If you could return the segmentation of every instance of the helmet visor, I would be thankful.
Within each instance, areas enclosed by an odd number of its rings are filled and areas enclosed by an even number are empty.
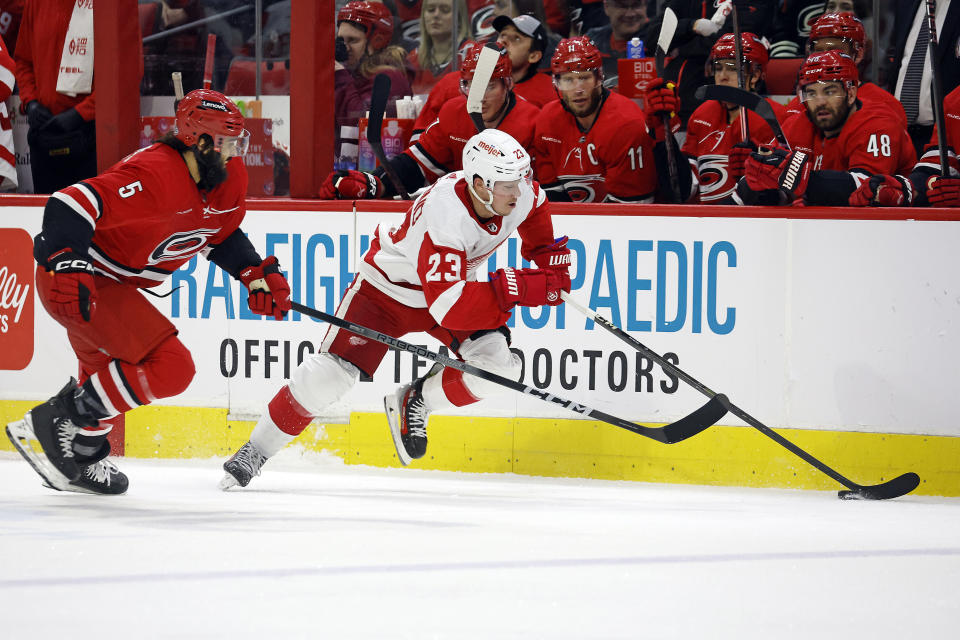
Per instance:
[[[245,128],[238,136],[227,136],[219,135],[214,138],[214,149],[219,151],[224,160],[228,160],[233,157],[241,157],[245,156],[249,146],[250,133]]]
[[[835,102],[839,103],[846,98],[847,94],[846,88],[842,82],[836,81],[817,81],[802,87],[798,89],[798,99],[803,103],[814,101],[824,100],[831,103]]]

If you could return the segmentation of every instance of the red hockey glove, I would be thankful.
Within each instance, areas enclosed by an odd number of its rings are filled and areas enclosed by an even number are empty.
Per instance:
[[[663,116],[669,116],[671,132],[675,133],[679,131],[682,125],[678,113],[680,109],[680,100],[677,94],[673,83],[667,83],[661,78],[656,78],[648,83],[644,96],[644,108],[648,130],[654,132],[655,141],[659,142],[664,140]]]
[[[931,207],[960,207],[960,178],[956,177],[945,177],[935,176],[927,181],[927,197]]]
[[[328,175],[320,189],[319,194],[320,199],[375,199],[381,197],[384,192],[384,187],[379,178],[370,173],[351,170],[338,170]]]
[[[282,320],[287,312],[291,309],[290,290],[288,282],[281,272],[277,258],[269,255],[259,266],[250,266],[240,272],[239,279],[249,291],[248,306],[252,312],[262,315],[273,315],[276,320]]]
[[[549,245],[538,250],[533,253],[532,258],[538,267],[542,269],[550,268],[555,269],[562,269],[567,273],[571,263],[571,251],[567,247],[568,236],[565,236],[555,240],[553,244]]]
[[[733,146],[728,156],[728,160],[727,167],[729,176],[736,180],[743,176],[745,172],[745,163],[750,154],[757,151],[757,146],[750,142],[741,142]]]
[[[47,266],[53,279],[49,292],[49,303],[55,316],[75,322],[81,320],[89,322],[96,308],[97,297],[93,276],[93,266],[88,258],[64,248],[47,259]]]
[[[863,207],[868,206],[909,206],[912,202],[912,190],[905,180],[898,176],[880,175],[875,175],[863,182],[849,197],[848,201],[851,206]]]
[[[810,174],[810,165],[807,154],[799,151],[789,151],[783,147],[763,148],[759,152],[751,154],[746,160],[744,176],[750,189],[757,191],[778,189],[790,200],[803,195],[806,189]]]
[[[555,306],[562,303],[560,295],[561,290],[569,292],[572,283],[565,269],[522,269],[504,268],[490,274],[489,282],[496,294],[499,306],[504,313],[510,311],[515,305],[531,307],[544,305]]]

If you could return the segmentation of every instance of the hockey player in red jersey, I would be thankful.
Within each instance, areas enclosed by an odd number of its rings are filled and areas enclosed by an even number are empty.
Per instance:
[[[808,54],[835,50],[851,57],[859,69],[863,60],[865,51],[866,35],[863,24],[854,14],[847,12],[829,13],[820,16],[812,26],[808,46]],[[906,128],[907,118],[902,104],[889,92],[871,82],[860,82],[857,97],[867,106],[878,102],[884,104],[895,113]],[[794,99],[785,107],[789,116],[804,112],[804,108],[798,97]]]
[[[952,207],[960,207],[960,162],[957,155],[957,150],[960,146],[960,88],[956,88],[945,97],[943,106],[949,175],[945,177],[941,176],[940,150],[937,130],[935,126],[930,144],[925,149],[923,154],[914,168],[910,176],[915,195],[914,204],[918,206]]]
[[[703,103],[695,110],[688,121],[686,139],[681,151],[688,157],[699,184],[699,202],[717,204],[730,198],[743,171],[745,158],[759,146],[772,143],[775,137],[769,125],[753,111],[746,111],[750,139],[745,143],[740,118],[740,108],[730,103],[711,100]],[[755,92],[763,80],[769,58],[767,47],[756,35],[745,31],[741,35],[743,62],[743,72],[746,90]],[[707,70],[717,85],[738,86],[734,34],[725,34],[712,47]],[[786,113],[782,105],[772,100],[767,101],[780,121],[784,121]]]
[[[603,62],[599,51],[586,36],[562,40],[558,45],[551,62],[555,86],[560,98],[546,105],[537,121],[534,139],[535,173],[551,201],[596,202],[653,202],[659,191],[658,168],[666,160],[655,156],[655,143],[648,133],[645,113],[632,101],[603,87]],[[685,186],[689,191],[690,181],[689,170],[683,166],[686,177]],[[670,189],[664,184],[664,193]]]
[[[489,128],[467,140],[462,157],[463,170],[443,176],[415,200],[399,227],[380,226],[335,314],[348,321],[397,338],[412,332],[427,332],[445,344],[465,362],[508,378],[518,379],[521,369],[519,359],[509,350],[510,338],[506,324],[515,306],[560,305],[562,291],[570,291],[570,252],[565,239],[555,240],[549,205],[543,190],[531,179],[530,158],[522,146],[506,132]],[[311,420],[348,392],[361,374],[374,375],[388,346],[331,326],[318,353],[307,357],[267,406],[247,442],[223,465],[226,473],[220,487],[246,486],[266,461],[305,429]],[[387,396],[384,403],[398,458],[404,465],[424,455],[427,444],[427,420],[430,412],[468,405],[502,391],[503,387],[455,369],[438,367]],[[520,254],[538,268],[502,268],[491,274],[488,282],[477,281],[477,269],[516,230],[521,238]]]
[[[467,54],[460,71],[462,95],[448,102],[441,110],[437,120],[420,137],[413,145],[389,161],[409,194],[437,180],[450,171],[459,170],[465,143],[477,130],[466,109],[466,99],[483,45],[475,44]],[[535,106],[517,98],[512,91],[511,63],[505,49],[501,49],[497,63],[483,98],[482,117],[487,128],[497,128],[510,134],[526,148],[532,142],[534,123],[541,111]],[[397,193],[393,184],[384,177],[386,171],[381,167],[372,173],[357,171],[335,171],[328,176],[321,187],[319,197],[329,199],[389,198]]]
[[[908,134],[895,114],[882,104],[865,105],[857,99],[858,73],[852,59],[835,51],[811,54],[799,69],[798,94],[807,112],[790,117],[782,128],[793,150],[776,147],[769,153],[753,153],[745,162],[745,174],[732,197],[740,204],[789,204],[802,197],[806,204],[839,206],[858,205],[874,199],[863,191],[871,188],[871,176],[890,175],[897,186],[886,184],[885,203],[910,205],[912,190],[906,177],[916,162],[916,155]]]
[[[127,490],[128,480],[107,457],[110,451],[107,420],[138,406],[181,393],[194,377],[194,364],[174,325],[137,290],[161,285],[174,270],[200,252],[248,287],[250,310],[280,319],[290,307],[289,287],[273,255],[263,261],[239,227],[244,216],[247,175],[242,159],[249,138],[235,103],[216,91],[198,90],[190,93],[177,105],[176,130],[148,148],[138,150],[102,174],[55,192],[46,203],[41,233],[35,239],[37,293],[47,312],[65,328],[82,370],[80,384],[72,378],[59,393],[7,427],[9,439],[52,489],[116,495]],[[39,441],[43,451],[36,450],[32,442]]]

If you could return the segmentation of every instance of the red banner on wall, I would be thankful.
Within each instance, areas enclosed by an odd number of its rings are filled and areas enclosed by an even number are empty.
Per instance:
[[[34,348],[34,277],[33,242],[31,237],[24,229],[0,229],[0,369],[23,370],[32,360]]]

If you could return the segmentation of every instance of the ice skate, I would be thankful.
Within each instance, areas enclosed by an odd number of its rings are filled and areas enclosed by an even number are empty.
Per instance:
[[[90,456],[77,455],[76,460],[81,469],[81,474],[79,478],[62,487],[55,487],[49,484],[44,483],[50,488],[81,493],[108,495],[119,495],[126,492],[129,484],[127,476],[111,461],[107,457],[110,452],[110,447],[105,438],[97,453]]]
[[[426,428],[429,412],[422,394],[422,387],[425,378],[420,378],[398,389],[394,394],[388,395],[384,398],[384,405],[391,433],[400,462],[404,465],[425,455],[427,444]]]
[[[246,487],[255,475],[260,475],[261,468],[268,459],[251,442],[247,442],[229,459],[223,465],[223,469],[227,472],[218,485],[224,491],[236,486]]]
[[[73,442],[82,427],[97,425],[96,419],[86,419],[79,415],[73,403],[73,397],[77,387],[76,381],[72,378],[59,393],[26,414],[23,420],[8,424],[6,431],[13,445],[50,487],[62,490],[69,490],[69,483],[80,478],[81,470],[73,450]]]

